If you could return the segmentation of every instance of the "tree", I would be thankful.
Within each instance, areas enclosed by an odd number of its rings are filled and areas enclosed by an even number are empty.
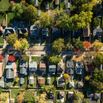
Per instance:
[[[12,45],[13,47],[13,45],[18,38],[17,39],[17,34],[11,34],[6,38],[8,43],[8,44]]]
[[[50,56],[49,58],[49,62],[53,63],[54,64],[58,64],[60,62],[61,58],[60,56],[56,55],[54,56]]]
[[[90,42],[86,41],[83,42],[83,46],[86,50],[87,49],[91,48],[92,44]]]
[[[51,25],[53,24],[53,16],[51,14],[53,13],[50,11],[50,13],[46,12],[44,13],[44,12],[40,16],[39,18],[40,25],[42,28],[48,28],[48,27],[51,27]],[[51,13],[51,14],[50,13]]]
[[[58,53],[61,53],[65,47],[64,43],[64,39],[60,38],[58,39],[57,39],[53,42],[52,47],[53,50]]]
[[[74,48],[79,49],[83,49],[83,44],[81,40],[79,39],[81,38],[76,38],[78,39],[73,39],[73,44]]]
[[[35,100],[34,93],[29,90],[27,90],[26,92],[25,90],[24,97],[24,101],[23,99],[24,103],[35,103]]]
[[[23,39],[17,40],[16,41],[14,45],[15,49],[19,50],[23,52],[28,48],[29,48],[29,44],[27,40],[24,38]]]
[[[92,48],[93,46],[94,50],[98,51],[96,50],[100,50],[103,45],[103,43],[97,40],[92,44]]]
[[[18,103],[23,103],[24,96],[23,98],[24,94],[24,92],[20,92],[17,96],[16,98],[17,102]]]
[[[93,76],[90,81],[90,86],[91,84],[94,89],[96,93],[96,91],[97,91],[101,92],[103,89],[103,70],[95,69],[94,74],[93,72]]]
[[[23,16],[24,20],[28,21],[30,23],[34,23],[37,19],[37,14],[38,16],[37,11],[37,10],[33,5],[29,5],[25,8],[27,9],[24,9]]]
[[[37,103],[47,103],[46,97],[46,93],[44,93],[40,94],[37,98],[36,96]]]
[[[100,67],[101,69],[101,65],[103,64],[103,54],[101,53],[96,53],[94,57],[94,63],[95,65]]]
[[[66,81],[71,77],[69,75],[65,73],[63,76],[65,81]]]

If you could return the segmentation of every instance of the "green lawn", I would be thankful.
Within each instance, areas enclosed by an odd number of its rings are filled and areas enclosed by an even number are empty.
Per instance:
[[[41,57],[38,57],[32,56],[32,61],[34,61],[39,62],[41,59]]]
[[[2,37],[0,37],[0,45],[3,45],[4,41]]]
[[[20,89],[11,89],[11,96],[12,98],[16,98],[16,97],[20,91]]]

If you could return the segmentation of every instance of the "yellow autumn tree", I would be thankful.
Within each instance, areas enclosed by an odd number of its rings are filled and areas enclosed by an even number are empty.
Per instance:
[[[24,39],[16,40],[16,42],[14,44],[15,49],[18,50],[22,51],[23,53],[28,47],[29,49],[29,44],[27,40],[28,39],[22,38]]]
[[[21,46],[21,44],[19,40],[16,40],[14,44],[14,46],[16,50],[20,50]]]
[[[92,47],[96,50],[102,49],[101,48],[103,45],[103,43],[97,40],[92,44]]]

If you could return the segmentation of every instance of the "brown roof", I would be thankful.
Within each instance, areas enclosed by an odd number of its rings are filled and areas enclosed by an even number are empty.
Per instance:
[[[39,64],[39,69],[46,69],[46,64],[41,62]]]

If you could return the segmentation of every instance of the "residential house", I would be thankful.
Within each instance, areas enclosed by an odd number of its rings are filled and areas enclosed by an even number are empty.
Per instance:
[[[14,74],[13,65],[12,63],[8,64],[7,63],[5,70],[6,68],[6,79],[13,79],[14,78]]]
[[[29,74],[34,74],[37,70],[37,62],[31,61],[33,62],[29,62]]]
[[[57,78],[57,87],[64,87],[65,85],[65,81],[63,77],[64,76],[61,76]]]
[[[57,67],[56,65],[52,64],[50,64],[48,68],[48,74],[53,75],[55,75]]]
[[[42,31],[42,39],[46,39],[49,35],[49,29],[47,28],[43,28]]]
[[[101,29],[99,25],[98,27],[93,30],[93,36],[97,38],[97,37],[101,37],[103,32],[102,27]]]
[[[82,75],[83,74],[83,70],[84,66],[82,62],[76,62],[75,69],[76,74],[78,75]]]
[[[28,67],[26,62],[20,62],[20,74],[25,76],[26,74],[27,76],[27,67]]]
[[[65,72],[69,74],[73,80],[74,74],[74,62],[72,60],[68,60],[66,63],[66,67]]]
[[[26,28],[18,28],[18,35],[19,37],[23,37],[28,36],[28,29]]]
[[[35,25],[31,25],[30,28],[30,36],[33,38],[37,38],[39,35],[39,30],[37,26]]]
[[[40,62],[39,64],[39,68],[38,69],[41,75],[42,73],[42,75],[46,74],[46,64],[44,62]]]

